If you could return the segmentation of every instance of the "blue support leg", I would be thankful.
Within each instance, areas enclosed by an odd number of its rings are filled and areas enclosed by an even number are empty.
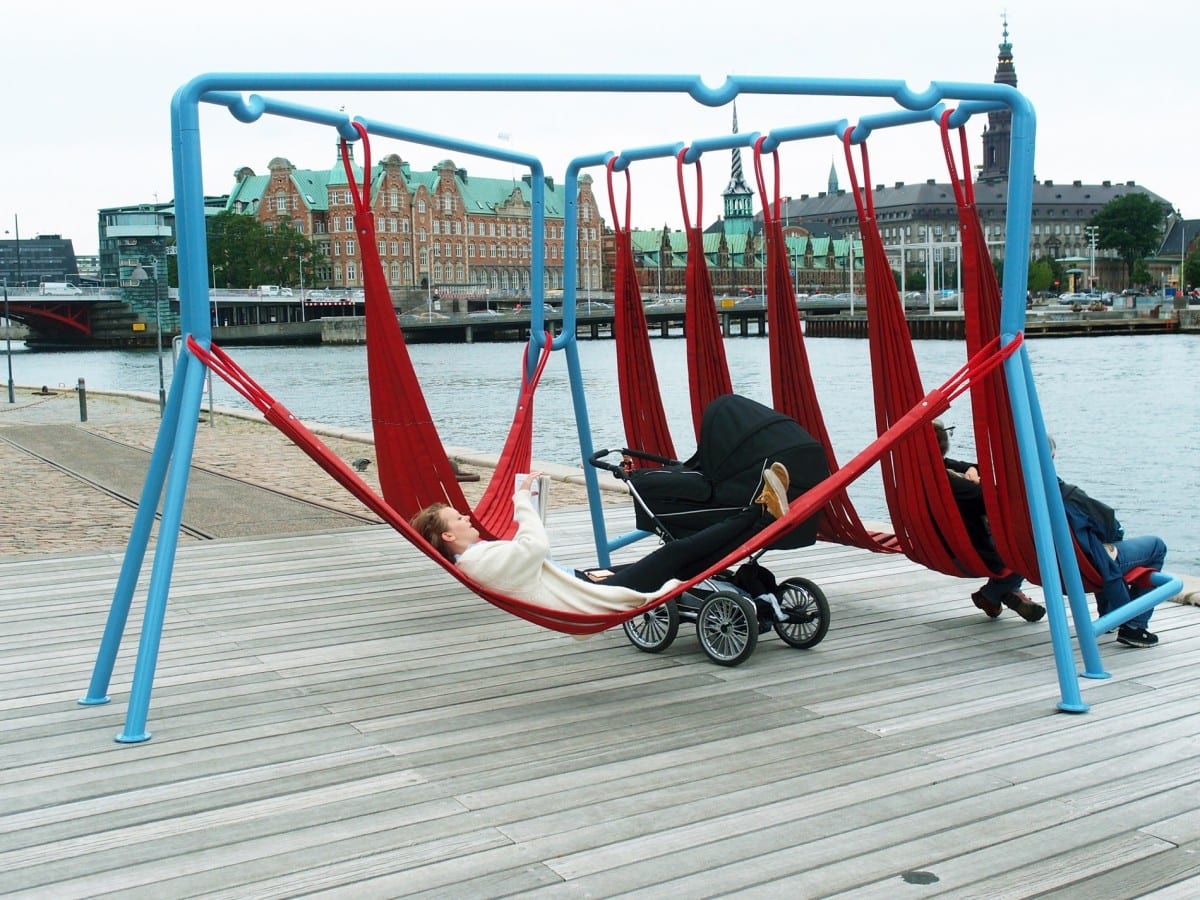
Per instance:
[[[205,367],[189,354],[183,354],[171,394],[182,390],[181,406],[174,439],[175,450],[168,475],[158,538],[124,730],[116,735],[116,742],[136,743],[148,740],[152,735],[145,728],[180,527],[203,389]]]
[[[122,639],[161,497],[173,449],[180,409],[181,393],[173,390],[170,394],[160,426],[120,572],[87,693],[78,702],[82,705],[100,705],[109,702],[108,691],[116,658]]]

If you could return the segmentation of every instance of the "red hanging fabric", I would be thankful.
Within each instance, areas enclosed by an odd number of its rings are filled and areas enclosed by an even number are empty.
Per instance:
[[[773,195],[768,193],[763,169],[762,152],[763,136],[754,144],[754,170],[762,207],[766,245],[766,280],[769,328],[768,339],[774,407],[797,421],[823,445],[830,472],[836,472],[839,467],[817,397],[802,329],[792,287],[786,241],[779,215],[780,205],[780,177],[777,151],[772,152],[775,171]],[[862,523],[847,493],[842,491],[833,495],[821,514],[818,530],[820,539],[883,552],[893,552],[899,549],[892,534],[869,532]]]
[[[973,384],[971,391],[973,424],[977,459],[985,503],[997,552],[1008,565],[1037,579],[1038,563],[1030,515],[1006,380],[998,372],[995,377]],[[949,118],[954,110],[945,110],[940,121],[942,144],[957,205],[962,247],[963,302],[968,353],[999,336],[1002,298],[975,200],[965,129],[959,129],[962,172],[960,176],[950,141]]]
[[[677,174],[687,246],[685,334],[691,405],[695,437],[699,441],[703,411],[713,399],[733,392],[721,329],[705,252],[702,224],[702,172],[699,158],[694,162],[696,177],[696,214],[694,227],[688,209],[684,177],[685,156],[689,148],[685,148],[677,154]]]
[[[917,431],[911,439],[900,443],[880,460],[885,496],[895,532],[905,556],[946,574],[984,576],[993,574],[979,556],[968,535],[952,493],[948,475],[931,426]],[[868,336],[875,396],[877,433],[885,433],[924,393],[903,306],[875,218],[866,144],[860,146],[864,183],[860,191],[851,148],[852,129],[847,129],[842,139],[863,242],[865,285],[869,321]]]
[[[638,285],[629,223],[631,206],[628,169],[625,170],[626,190],[624,221],[618,214],[614,186],[614,158],[607,163],[608,191],[613,218],[616,256],[614,275],[614,319],[613,332],[616,348],[618,387],[628,448],[672,459],[676,457],[667,421],[653,359],[645,314]],[[634,459],[635,468],[657,465],[647,460]]]
[[[453,466],[446,454],[418,382],[388,290],[379,254],[371,203],[372,183],[370,145],[365,127],[355,122],[361,137],[364,157],[361,187],[357,184],[346,141],[341,142],[341,154],[355,208],[355,227],[361,253],[365,295],[368,379],[378,468],[382,492],[390,506],[408,517],[431,503],[442,502],[462,511],[468,508]],[[532,377],[524,366],[522,388],[512,426],[499,459],[496,475],[472,515],[481,533],[498,537],[513,533],[512,487],[515,474],[529,470],[532,459],[532,411],[535,386],[548,357],[549,342]]]
[[[1028,503],[1007,382],[999,374],[972,385],[971,392],[973,418],[980,475],[994,542],[1001,558],[1030,581],[1040,584],[1040,572]],[[968,352],[986,342],[999,339],[1002,296],[975,201],[965,128],[958,128],[961,159],[961,176],[951,145],[949,119],[954,110],[945,110],[940,121],[942,142],[951,183],[955,193],[963,248],[963,294]],[[1076,544],[1076,559],[1086,590],[1095,591],[1103,585],[1102,577]],[[1131,582],[1144,573],[1138,569],[1126,575]]]

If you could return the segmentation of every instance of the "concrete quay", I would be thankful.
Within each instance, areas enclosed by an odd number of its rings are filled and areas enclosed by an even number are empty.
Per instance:
[[[88,391],[86,422],[81,422],[77,392],[70,390],[42,394],[40,388],[18,387],[14,404],[0,403],[0,467],[7,475],[0,482],[0,508],[5,524],[0,542],[0,557],[124,549],[160,423],[156,399],[150,395]],[[204,409],[198,427],[180,541],[305,533],[377,524],[380,520],[256,413],[218,408],[211,427]],[[373,442],[369,434],[311,425],[344,461],[371,460],[360,476],[379,491]],[[468,502],[476,503],[491,478],[495,457],[464,449],[448,448],[464,476],[478,478],[461,482]],[[538,464],[552,478],[551,507],[578,506],[586,502],[582,471],[565,466]],[[626,502],[626,495],[611,483],[613,502]]]

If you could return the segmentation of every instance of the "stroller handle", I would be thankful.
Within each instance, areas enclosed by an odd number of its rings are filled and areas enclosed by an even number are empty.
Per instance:
[[[624,481],[631,468],[631,462],[633,458],[651,461],[666,466],[678,465],[679,461],[671,458],[627,448],[605,449],[597,451],[590,456],[588,461],[593,467],[608,471]],[[619,463],[609,462],[603,458],[614,453],[620,453],[623,460]]]
[[[588,460],[589,464],[595,468],[607,471],[611,473],[623,481],[627,474],[625,466],[621,463],[615,463],[607,460],[604,458],[615,452],[625,452],[608,449],[603,449],[597,451],[590,456]]]

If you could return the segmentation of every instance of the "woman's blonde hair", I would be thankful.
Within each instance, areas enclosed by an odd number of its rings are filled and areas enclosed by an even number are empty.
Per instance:
[[[434,503],[422,509],[410,519],[410,525],[433,547],[447,559],[454,562],[451,549],[447,546],[442,536],[446,530],[446,525],[442,516],[443,510],[450,508],[446,503]]]

